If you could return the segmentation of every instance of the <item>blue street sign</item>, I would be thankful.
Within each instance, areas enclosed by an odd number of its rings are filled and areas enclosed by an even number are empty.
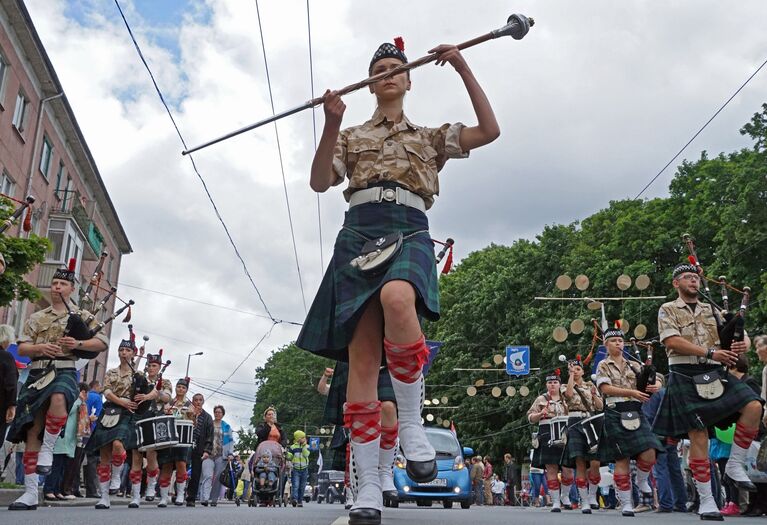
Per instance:
[[[514,376],[527,375],[530,373],[530,346],[506,346],[506,371],[508,375],[516,375]]]
[[[319,436],[310,436],[309,439],[309,450],[312,451],[317,451],[319,450],[320,438]]]

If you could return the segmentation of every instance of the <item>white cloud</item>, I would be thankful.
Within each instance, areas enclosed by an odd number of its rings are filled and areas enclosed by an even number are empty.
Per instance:
[[[434,238],[454,237],[459,258],[492,242],[503,243],[535,235],[544,224],[577,220],[605,206],[608,200],[634,195],[762,61],[765,3],[753,0],[734,3],[689,0],[663,3],[594,1],[518,2],[514,7],[538,22],[522,42],[503,38],[464,52],[489,96],[502,127],[502,138],[463,161],[451,161],[441,175],[442,194],[430,215]],[[123,260],[122,282],[255,312],[264,312],[210,207],[147,76],[111,3],[98,3],[86,27],[65,16],[64,1],[29,0],[29,10],[73,106],[136,252]],[[160,46],[140,14],[125,1],[126,13],[163,92],[175,102],[175,117],[190,146],[265,117],[271,113],[254,2],[210,1],[210,17],[187,16],[178,21],[178,55]],[[269,308],[276,317],[301,321],[304,313],[293,255],[273,126],[267,126],[196,154],[196,160]],[[463,41],[504,24],[508,2],[392,2],[383,5],[364,2],[311,2],[316,92],[363,79],[370,56],[379,43],[402,34],[411,60],[438,43]],[[269,327],[269,321],[124,288],[121,293],[136,298],[135,327],[205,346],[205,356],[193,358],[192,375],[223,380]],[[316,199],[307,184],[313,146],[311,111],[278,123],[306,299],[310,302],[321,278]],[[294,107],[310,97],[305,1],[260,2],[276,111]],[[471,106],[455,72],[427,66],[413,72],[413,89],[406,102],[406,111],[416,123],[474,122]],[[754,80],[684,154],[691,159],[701,150],[728,151],[748,144],[736,131],[764,102],[765,72]],[[327,263],[344,208],[339,189],[321,196],[324,258]],[[297,337],[297,329],[281,325],[231,380],[246,383],[271,350]],[[163,346],[174,363],[169,372],[177,377],[184,371],[186,354],[199,348],[153,335],[149,347]],[[368,119],[374,105],[370,95],[363,91],[347,96],[346,124]],[[669,169],[645,195],[664,195],[673,171]],[[228,413],[240,419],[250,414],[247,404],[221,398],[234,404]],[[235,389],[252,394],[253,388],[240,384]],[[318,133],[322,125],[322,111],[317,111]]]

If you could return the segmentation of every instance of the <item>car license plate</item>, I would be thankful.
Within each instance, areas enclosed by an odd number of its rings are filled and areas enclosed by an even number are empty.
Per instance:
[[[447,479],[441,478],[437,478],[427,483],[419,483],[419,486],[433,486],[446,487],[447,485]]]

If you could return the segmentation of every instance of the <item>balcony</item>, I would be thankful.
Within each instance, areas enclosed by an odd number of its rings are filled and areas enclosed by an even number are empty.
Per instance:
[[[104,243],[104,239],[97,226],[90,219],[85,208],[81,203],[81,197],[79,193],[73,190],[60,190],[56,193],[59,200],[56,205],[51,208],[50,215],[53,218],[61,218],[70,220],[76,225],[81,237],[87,240],[83,254],[84,260],[91,261],[98,260],[103,248]]]

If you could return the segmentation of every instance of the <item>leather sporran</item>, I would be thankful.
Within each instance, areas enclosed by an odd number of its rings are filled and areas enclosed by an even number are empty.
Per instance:
[[[350,264],[364,274],[371,275],[379,274],[385,270],[401,252],[403,243],[403,236],[401,232],[397,232],[368,241],[363,246],[359,256],[352,260]]]
[[[621,425],[625,430],[634,431],[640,428],[641,424],[641,413],[636,411],[632,411],[628,412],[620,412],[620,421]]]
[[[692,378],[695,385],[696,392],[701,399],[712,400],[717,399],[723,395],[725,388],[718,371],[712,371],[705,373],[696,375]]]
[[[533,431],[531,440],[532,444],[532,448],[534,449],[538,449],[539,448],[539,444],[538,433]]]
[[[45,388],[53,382],[56,376],[56,368],[47,369],[47,368],[43,370],[42,375],[27,387],[36,390],[41,390]]]
[[[100,424],[105,428],[112,428],[118,423],[123,412],[123,410],[121,407],[114,405],[104,406],[103,409]]]

